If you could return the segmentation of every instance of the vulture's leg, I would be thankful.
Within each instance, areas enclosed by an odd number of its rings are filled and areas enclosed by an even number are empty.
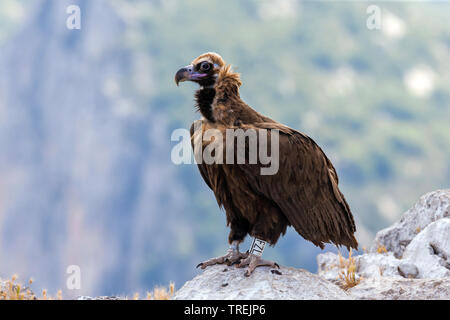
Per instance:
[[[248,255],[248,253],[243,253],[239,252],[239,243],[242,241],[237,240],[233,240],[227,252],[224,256],[220,256],[220,257],[210,259],[201,263],[196,266],[198,267],[196,268],[201,267],[201,269],[205,269],[208,265],[209,266],[217,264],[225,264],[225,263],[230,266],[231,265],[240,262],[240,260],[246,258]]]
[[[208,266],[216,264],[225,264],[230,265],[238,263],[243,259],[247,257],[249,253],[243,253],[239,252],[239,245],[244,239],[248,233],[249,226],[248,221],[240,216],[234,215],[230,218],[230,231],[228,239],[230,246],[225,255],[220,257],[210,259],[196,266],[204,269]]]
[[[259,266],[268,266],[276,268],[280,268],[276,262],[271,261],[262,259],[262,255],[266,242],[263,240],[256,238],[254,238],[248,257],[242,260],[237,266],[240,267],[248,266],[246,271],[244,275],[247,277],[251,275],[255,269]]]

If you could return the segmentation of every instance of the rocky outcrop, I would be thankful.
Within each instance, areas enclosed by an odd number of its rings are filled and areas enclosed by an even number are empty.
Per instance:
[[[375,253],[380,246],[384,246],[386,250],[393,253],[397,258],[401,258],[406,248],[414,238],[428,226],[434,222],[446,218],[450,218],[450,189],[434,191],[423,195],[415,205],[403,214],[401,220],[390,227],[382,230],[378,232],[370,251]]]
[[[396,278],[439,279],[450,277],[450,190],[439,190],[422,196],[418,202],[402,216],[401,220],[390,227],[379,231],[376,236],[370,252],[353,257],[358,277],[366,278]],[[331,253],[317,255],[318,273],[328,280],[335,281],[339,276],[341,265],[339,256]]]
[[[279,270],[280,274],[267,267],[260,267],[256,269],[250,277],[244,277],[244,269],[233,266],[230,267],[217,265],[207,268],[202,274],[198,275],[193,279],[185,283],[183,287],[175,293],[174,299],[182,300],[187,299],[210,299],[214,300],[247,299],[291,300],[312,299],[329,299],[338,300],[351,298],[347,293],[336,285],[327,281],[320,277],[305,270],[292,268],[283,267]]]
[[[320,276],[301,269],[281,267],[281,275],[272,273],[270,268],[263,267],[255,270],[251,277],[244,277],[244,270],[236,267],[211,266],[193,279],[187,282],[181,289],[177,291],[173,299],[180,300],[291,300],[304,300],[308,299],[323,300],[351,300],[355,299],[362,300],[415,300],[450,299],[450,278],[434,279],[406,279],[400,276],[391,277],[362,278],[359,284],[345,291],[338,285],[338,281],[327,281]]]
[[[450,277],[450,218],[444,218],[430,224],[412,240],[403,253],[402,260],[409,261],[417,266],[418,272],[417,278],[437,278]]]
[[[422,196],[418,202],[402,216],[401,220],[390,227],[378,232],[370,251],[361,255],[352,257],[355,270],[355,277],[360,283],[346,291],[355,299],[450,299],[450,190],[438,190]],[[328,252],[317,257],[319,275],[334,283],[338,283],[342,272],[345,272],[345,259],[335,254]]]
[[[356,286],[348,290],[347,292],[353,299],[368,300],[446,300],[450,299],[450,278],[438,279],[404,279],[384,277],[382,278],[372,278],[364,279]]]
[[[400,221],[388,228],[378,232],[370,251],[361,255],[345,258],[330,252],[318,255],[318,275],[299,269],[281,267],[281,275],[273,272],[270,268],[259,268],[248,278],[244,276],[244,270],[234,267],[215,266],[209,267],[201,274],[185,284],[175,295],[174,299],[384,299],[450,299],[450,190],[439,190],[425,195],[410,209],[402,217]],[[343,279],[350,274],[350,284]]]

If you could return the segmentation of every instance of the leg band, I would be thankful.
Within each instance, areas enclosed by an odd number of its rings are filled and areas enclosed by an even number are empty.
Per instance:
[[[250,250],[250,254],[252,254],[261,257],[263,253],[266,243],[266,241],[259,239],[255,237],[253,240]]]

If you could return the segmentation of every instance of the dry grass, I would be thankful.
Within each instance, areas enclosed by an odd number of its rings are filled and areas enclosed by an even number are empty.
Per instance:
[[[37,299],[28,287],[25,287],[20,284],[16,283],[17,275],[13,275],[10,280],[3,281],[0,285],[0,300],[33,300]],[[32,282],[31,278],[28,283],[30,286]]]
[[[361,278],[357,276],[356,271],[356,262],[354,257],[352,257],[352,250],[350,250],[348,259],[346,259],[339,253],[339,266],[340,270],[339,273],[340,285],[345,291],[359,284],[361,280]]]
[[[385,268],[385,266],[380,266],[379,269],[380,276],[383,276]]]
[[[55,297],[49,296],[46,289],[42,290],[41,296],[37,296],[33,293],[29,287],[33,282],[32,278],[29,280],[27,286],[23,286],[23,285],[17,282],[18,276],[14,275],[8,280],[4,280],[0,279],[0,300],[61,300],[63,299],[61,290],[58,291]],[[173,296],[175,292],[175,287],[174,283],[170,283],[168,288],[162,287],[155,287],[152,292],[147,292],[145,300],[170,300]],[[131,298],[134,300],[139,300],[139,294],[137,293]]]
[[[168,288],[162,287],[155,287],[152,292],[147,292],[145,298],[142,300],[170,300],[173,296],[175,292],[175,288],[174,283],[170,283]],[[135,293],[132,298],[132,300],[140,300],[140,298],[139,293]]]
[[[379,245],[377,248],[377,253],[381,254],[386,253],[387,253],[387,250],[385,246],[383,245]]]
[[[16,282],[18,278],[16,274],[11,277],[12,278],[5,281],[1,281],[0,288],[0,300],[47,300],[62,299],[62,295],[61,291],[58,291],[57,296],[54,298],[48,295],[46,289],[42,290],[42,296],[38,297],[33,293],[29,287],[33,282],[32,278],[28,282],[28,286],[25,286],[17,282]]]
[[[174,283],[170,283],[168,290],[164,287],[158,287],[154,288],[153,293],[149,292],[147,292],[146,300],[170,300],[173,296],[175,292],[175,288]]]

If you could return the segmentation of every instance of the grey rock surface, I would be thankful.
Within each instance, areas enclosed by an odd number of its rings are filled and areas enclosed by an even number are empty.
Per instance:
[[[387,277],[400,278],[402,277],[398,270],[398,268],[402,261],[394,257],[393,253],[369,253],[353,257],[355,262],[357,276],[365,278],[376,278]],[[330,281],[335,282],[339,279],[339,274],[343,268],[340,264],[338,255],[330,252],[324,254],[320,254],[317,256],[318,268],[318,274],[322,277]]]
[[[178,300],[191,299],[211,299],[215,300],[246,299],[291,300],[314,299],[333,300],[352,299],[347,293],[335,284],[329,282],[317,275],[301,269],[282,267],[279,271],[283,274],[279,275],[271,272],[272,269],[267,267],[258,267],[250,277],[245,277],[244,274],[245,269],[220,265],[208,267],[205,271],[188,282],[175,293],[174,299]]]
[[[339,256],[331,252],[327,252],[322,254],[317,255],[316,259],[318,267],[318,274],[325,279],[333,282],[338,280],[339,278],[340,265],[339,260]]]
[[[363,300],[446,300],[450,299],[450,278],[438,279],[403,279],[384,277],[382,278],[374,278],[364,279],[356,286],[348,290],[348,292],[354,299]]]
[[[400,278],[401,276],[398,271],[398,268],[401,263],[401,261],[395,258],[392,253],[388,252],[389,253],[372,253],[364,254],[354,258],[357,262],[357,271],[360,276],[364,278],[376,278],[387,277]]]
[[[406,248],[404,252],[402,260],[411,261],[418,267],[418,278],[439,278],[450,277],[450,218],[444,218],[430,224],[414,238]]]
[[[339,286],[316,275],[301,269],[281,267],[282,275],[271,274],[270,268],[263,267],[258,269],[248,278],[243,275],[243,270],[235,267],[213,266],[207,268],[204,272],[188,282],[175,293],[174,299],[179,300],[191,299],[198,300],[210,299],[215,300],[253,299],[284,300],[302,300],[306,299],[327,300],[351,300],[355,299],[362,300],[429,300],[433,299],[440,300],[450,299],[450,278],[434,279],[407,279],[400,277],[386,277],[362,278],[359,284],[347,290],[343,290]]]
[[[378,232],[369,253],[354,257],[357,275],[363,278],[378,278],[382,277],[436,279],[450,277],[450,190],[438,190],[426,194],[410,209],[404,213],[400,221],[389,227]],[[318,269],[318,274],[330,281],[337,281],[341,267],[338,255],[331,253],[317,255]],[[384,247],[387,252],[377,250]]]
[[[304,299],[314,299],[415,300],[450,299],[450,190],[439,190],[422,196],[418,202],[402,216],[400,221],[378,233],[370,251],[361,255],[351,257],[356,279],[360,282],[346,290],[342,289],[343,283],[339,276],[344,271],[348,271],[349,260],[329,252],[317,256],[318,274],[313,274],[305,270],[285,267],[280,268],[281,275],[270,272],[274,269],[266,267],[257,268],[250,277],[244,277],[244,269],[219,265],[209,267],[193,279],[187,282],[175,294],[174,299],[217,299],[222,300],[245,299],[299,300]],[[376,250],[383,245],[387,250]]]
[[[351,288],[347,292],[353,299],[450,299],[450,190],[438,190],[426,194],[410,209],[402,216],[401,220],[390,227],[378,232],[375,239],[370,252],[353,257],[355,266],[356,278],[360,280],[359,284]],[[335,254],[328,252],[317,257],[319,275],[334,283],[339,283],[339,275],[345,268],[342,262],[342,258]]]
[[[419,274],[419,271],[416,265],[409,263],[405,262],[401,262],[398,267],[398,271],[399,273],[402,277],[411,279],[413,278],[417,278]]]
[[[401,258],[405,249],[417,234],[427,227],[431,223],[446,217],[450,217],[450,188],[443,190],[437,190],[423,195],[414,205],[414,206],[404,213],[400,221],[388,228],[382,230],[377,233],[375,240],[371,248],[371,252],[376,252],[380,246],[384,246],[388,251],[393,252],[397,258]]]

